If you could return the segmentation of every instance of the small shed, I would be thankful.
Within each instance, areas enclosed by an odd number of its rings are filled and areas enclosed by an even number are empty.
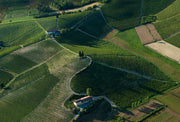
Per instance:
[[[82,98],[81,98],[73,101],[73,102],[76,107],[87,103],[90,102],[94,101],[93,100],[93,97],[91,96],[87,96]]]
[[[59,35],[60,35],[60,31],[59,31],[56,29],[49,29],[51,30],[47,30],[47,34],[56,36]]]

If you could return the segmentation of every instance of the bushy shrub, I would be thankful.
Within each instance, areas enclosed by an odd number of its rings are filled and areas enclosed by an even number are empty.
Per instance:
[[[151,15],[147,16],[143,16],[141,20],[141,24],[145,24],[149,23],[154,22],[158,19],[156,18],[158,17]]]

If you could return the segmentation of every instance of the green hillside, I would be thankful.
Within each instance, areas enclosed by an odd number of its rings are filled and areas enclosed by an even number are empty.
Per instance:
[[[141,4],[141,0],[110,0],[110,2],[106,4],[102,7],[102,10],[109,23],[109,24],[118,29],[121,30],[127,29],[135,26],[139,24],[140,12]]]

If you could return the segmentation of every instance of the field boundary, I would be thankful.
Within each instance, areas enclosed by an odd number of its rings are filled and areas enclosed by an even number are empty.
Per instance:
[[[52,59],[54,57],[60,53],[61,53],[61,52],[63,49],[59,51],[50,57],[46,60],[28,69],[20,73],[15,76],[14,77],[11,81],[9,81],[8,85],[7,83],[5,87],[9,87],[15,80],[16,78],[34,69],[44,64],[48,61]],[[5,89],[2,89],[0,92],[1,95],[3,93]]]

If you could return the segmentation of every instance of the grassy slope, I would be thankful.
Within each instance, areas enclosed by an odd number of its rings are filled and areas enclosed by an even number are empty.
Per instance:
[[[46,30],[52,29],[56,28],[56,18],[54,15],[53,17],[49,17],[37,19],[35,20]]]
[[[41,120],[62,121],[70,121],[72,117],[72,113],[63,107],[63,100],[67,98],[71,93],[71,92],[68,86],[68,81],[71,76],[77,71],[78,71],[87,65],[90,59],[84,59],[80,60],[78,56],[71,53],[66,50],[61,50],[62,48],[51,40],[47,40],[24,48],[24,51],[29,51],[28,55],[36,55],[38,58],[38,53],[37,55],[33,52],[35,48],[39,48],[40,45],[45,50],[46,48],[46,53],[52,53],[52,48],[56,55],[48,60],[45,64],[40,65],[28,71],[23,73],[16,77],[8,87],[11,89],[5,90],[4,94],[9,93],[9,94],[1,98],[0,99],[0,106],[1,110],[0,111],[1,121],[19,121],[23,119],[25,120],[31,118],[30,116],[33,115],[32,119],[43,121]],[[4,63],[10,67],[15,66],[14,70],[17,69],[19,74],[19,70],[21,70],[21,65],[13,65],[14,62],[9,62],[11,61],[6,62],[1,59],[0,62]],[[14,54],[10,54],[3,58],[8,58],[14,60],[14,56],[21,57],[20,64],[23,64],[24,59],[20,56]],[[24,68],[31,68],[30,64],[27,59],[26,64],[28,66]],[[43,113],[39,113],[34,115],[39,109],[43,110]],[[54,112],[60,114],[60,117],[56,114],[51,115]],[[46,58],[50,58],[47,55],[42,53],[42,56],[47,56]],[[48,44],[51,48],[47,48]],[[40,116],[36,118],[37,114]],[[40,103],[43,103],[42,107]],[[57,106],[59,108],[57,111]],[[40,50],[44,50],[40,48]],[[51,111],[51,113],[47,112]],[[58,52],[60,53],[55,53]]]
[[[73,114],[70,111],[63,107],[64,103],[67,98],[67,97],[71,95],[71,92],[68,85],[68,81],[71,76],[77,71],[78,71],[87,65],[89,61],[89,59],[82,59],[80,60],[78,56],[71,53],[66,50],[62,50],[62,51],[50,60],[47,62],[50,72],[51,73],[55,76],[59,78],[60,80],[44,101],[33,111],[22,120],[25,121],[57,121],[66,122],[71,120]]]
[[[55,77],[52,75],[48,75],[38,80],[38,81],[31,84],[7,96],[0,99],[0,111],[1,121],[19,121],[26,115],[39,105],[39,103],[43,101],[43,100],[54,86],[59,80]]]
[[[135,0],[137,1],[131,0],[112,0],[107,4],[105,4],[102,8],[102,10],[109,23],[110,24],[114,27],[120,29],[118,30],[122,30],[130,28],[135,26],[139,24],[140,11],[141,1],[142,0]]]
[[[79,32],[70,32],[65,38],[59,41],[72,50],[76,52],[83,50],[85,54],[86,55],[90,55],[93,59],[98,61],[108,63],[106,64],[112,65],[118,67],[120,67],[134,71],[139,72],[139,73],[154,77],[158,79],[168,79],[168,77],[163,74],[158,68],[151,63],[146,60],[131,53],[127,50],[123,49],[118,46],[107,41],[100,40],[96,40],[83,34]]]
[[[143,3],[143,14],[144,16],[153,15],[161,11],[171,4],[171,3],[175,1],[176,0],[158,0],[160,1],[154,0],[144,0]],[[159,20],[159,15],[158,18]]]
[[[94,11],[96,12],[91,15],[92,16],[88,16],[88,18],[83,22],[79,28],[80,29],[96,37],[98,37],[98,38],[103,36],[111,30],[111,28],[107,25],[99,11]]]
[[[55,43],[55,42],[50,39],[49,39],[42,41],[38,43],[36,43],[32,45],[18,50],[13,53],[16,54],[17,54],[30,60],[34,62],[39,63],[46,60],[50,57],[54,55],[61,50],[62,50],[62,47],[61,47]]]
[[[165,9],[158,13],[157,16],[160,21],[156,23],[153,24],[157,27],[156,28],[160,34],[163,38],[164,40],[165,38],[167,42],[168,42],[178,47],[180,47],[180,43],[179,40],[180,34],[175,35],[171,37],[170,36],[180,31],[180,23],[179,25],[180,21],[180,7],[179,9],[180,4],[180,0],[177,0]],[[169,39],[166,39],[167,37]]]
[[[70,14],[60,15],[58,19],[58,29],[69,28],[75,24],[79,21],[91,11],[83,11],[85,12],[80,12],[72,14]],[[56,28],[56,17],[54,16],[52,17],[48,17],[35,20],[46,30],[52,29]]]
[[[159,32],[163,39],[167,38],[171,35],[179,31],[180,31],[180,15],[176,15],[178,16],[168,19],[155,23],[154,24],[158,32]]]
[[[43,39],[45,35],[45,33],[43,29],[39,27],[39,25],[33,21],[25,21],[23,22],[17,22],[13,23],[1,24],[0,29],[0,33],[1,33],[0,37],[1,39],[5,44],[5,48],[0,49],[0,56],[4,55],[20,47],[18,46],[21,45],[28,45],[32,43],[36,42]]]
[[[165,9],[161,11],[158,13],[157,14],[158,19],[160,20],[168,18],[176,15],[180,13],[180,6],[179,8],[180,4],[180,0],[176,0],[176,1]]]
[[[0,68],[4,69],[8,69],[6,70],[16,73],[20,73],[29,68],[35,65],[36,65],[36,63],[28,59],[18,55],[12,54],[10,54],[0,59]]]
[[[88,15],[91,11],[85,11],[76,13],[72,14],[62,15],[58,18],[58,27],[59,29],[68,28],[72,27],[72,26],[78,22],[84,17]]]
[[[150,61],[154,64],[162,71],[173,78],[177,80],[180,80],[180,75],[179,77],[180,69],[180,65],[175,62],[172,61],[149,49],[142,45],[142,44],[135,30],[136,29],[131,29],[126,31],[118,33],[117,36],[118,38],[122,38],[120,39],[116,39],[117,42],[121,43],[124,47],[125,48],[131,51],[140,56],[145,58],[145,59]]]
[[[168,39],[166,39],[166,41],[180,48],[180,40],[179,42],[180,37],[180,33]]]
[[[135,75],[130,74],[103,66],[96,63],[93,63],[89,68],[75,76],[72,80],[71,84],[71,88],[75,91],[80,93],[85,92],[87,88],[92,88],[96,96],[97,95],[105,95],[109,97],[115,104],[122,108],[126,108],[131,106],[131,103],[137,101],[146,97],[147,96],[152,96],[162,92],[163,91],[171,87],[174,83],[172,82],[165,82],[167,83],[160,81],[153,81],[141,78]]]

